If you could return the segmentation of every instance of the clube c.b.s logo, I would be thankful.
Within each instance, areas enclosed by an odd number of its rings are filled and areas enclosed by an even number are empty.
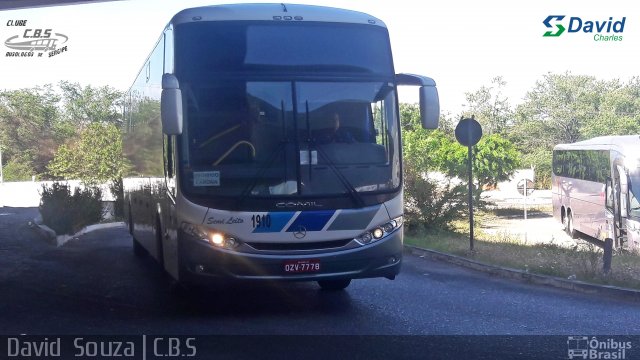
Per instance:
[[[14,34],[5,40],[4,45],[9,49],[5,53],[5,57],[27,58],[30,57],[46,57],[52,57],[60,54],[68,50],[67,46],[68,36],[61,33],[54,32],[52,28],[36,27],[29,26],[27,20],[8,20],[5,25],[8,33]]]

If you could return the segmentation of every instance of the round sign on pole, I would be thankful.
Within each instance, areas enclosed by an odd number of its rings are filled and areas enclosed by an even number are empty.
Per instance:
[[[473,118],[461,119],[455,129],[455,137],[459,143],[465,146],[473,146],[477,144],[482,136],[482,129],[480,124]]]
[[[517,189],[520,194],[524,196],[525,182],[526,180],[526,184],[527,196],[531,195],[534,190],[534,186],[535,186],[533,181],[529,179],[522,179],[518,181],[517,185]]]

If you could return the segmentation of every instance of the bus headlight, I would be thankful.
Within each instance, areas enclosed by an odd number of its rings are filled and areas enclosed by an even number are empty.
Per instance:
[[[240,245],[240,241],[236,238],[228,234],[198,225],[182,222],[181,228],[186,234],[206,242],[215,247],[231,250],[235,249]]]
[[[400,216],[370,230],[363,233],[354,239],[361,245],[365,245],[382,239],[386,237],[398,229],[402,225],[404,217]]]

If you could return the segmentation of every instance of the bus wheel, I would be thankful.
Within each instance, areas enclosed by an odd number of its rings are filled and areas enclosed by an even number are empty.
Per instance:
[[[331,291],[339,291],[344,289],[350,285],[351,279],[342,279],[338,280],[322,280],[318,281],[318,283],[322,290]]]
[[[573,221],[572,214],[571,212],[568,212],[566,218],[567,225],[566,227],[566,231],[569,236],[574,239],[575,239],[579,236],[577,236],[577,231],[575,230]]]

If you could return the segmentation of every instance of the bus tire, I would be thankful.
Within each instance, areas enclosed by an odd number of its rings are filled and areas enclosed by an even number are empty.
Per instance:
[[[338,280],[319,280],[318,283],[322,290],[329,291],[338,291],[343,290],[347,287],[348,287],[351,281],[351,279],[340,279]]]
[[[573,239],[575,239],[579,236],[577,236],[577,232],[574,227],[573,219],[572,214],[571,212],[568,212],[566,216],[567,225],[566,227],[566,231],[569,236]]]

